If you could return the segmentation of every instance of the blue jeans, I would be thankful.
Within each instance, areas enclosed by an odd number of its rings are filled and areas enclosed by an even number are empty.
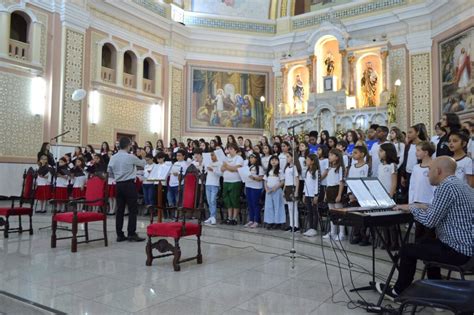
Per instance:
[[[144,200],[145,205],[156,205],[156,197],[157,189],[155,185],[153,184],[143,184],[143,188]]]
[[[210,216],[215,218],[216,217],[217,207],[217,195],[219,191],[219,186],[206,185],[206,198],[209,206]]]
[[[168,186],[167,195],[168,205],[171,207],[177,206],[178,198],[178,190],[179,186],[175,186],[175,187]]]
[[[249,221],[254,222],[260,223],[260,206],[259,202],[261,194],[263,189],[258,189],[250,188],[246,187],[246,194],[249,213]]]

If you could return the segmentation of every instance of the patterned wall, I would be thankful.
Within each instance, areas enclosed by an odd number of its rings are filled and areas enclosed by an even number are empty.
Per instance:
[[[76,31],[70,29],[66,29],[65,36],[65,50],[63,92],[62,119],[61,132],[71,131],[63,137],[62,142],[78,144],[81,142],[81,131],[82,113],[83,101],[79,102],[73,102],[71,98],[73,91],[83,87],[83,74],[84,52],[84,43],[85,35]]]
[[[35,157],[43,140],[43,116],[36,116],[31,114],[30,107],[31,79],[29,78],[8,73],[0,73],[0,115],[2,119],[0,126],[0,156],[27,157]]]
[[[407,130],[408,119],[407,114],[408,110],[407,103],[407,85],[408,77],[406,71],[406,48],[390,49],[388,58],[389,60],[389,67],[390,71],[389,76],[390,80],[389,87],[393,89],[395,81],[398,79],[400,79],[402,83],[398,90],[398,105],[396,111],[396,118],[397,116],[396,126],[403,130]]]
[[[184,110],[183,112],[184,106],[183,83],[183,69],[178,68],[174,66],[171,66],[171,101],[170,105],[171,109],[170,117],[171,125],[170,123],[171,133],[170,137],[180,139],[182,135],[182,125]]]
[[[127,131],[138,135],[138,143],[142,144],[149,139],[153,144],[159,137],[149,130],[150,122],[150,116],[151,104],[134,101],[130,99],[119,96],[113,96],[102,94],[100,95],[99,122],[96,126],[89,124],[88,129],[88,142],[94,144],[99,144],[104,141],[108,141],[110,143],[114,143],[115,130]]]
[[[419,123],[421,122],[425,124],[429,133],[431,133],[432,127],[431,121],[432,116],[431,89],[431,53],[422,53],[418,54],[410,55],[411,90],[411,99],[412,109],[411,124]]]
[[[278,105],[283,102],[283,77],[281,76],[275,76],[275,90],[274,88],[275,94],[275,98],[274,96],[275,102],[275,107],[274,112],[276,116],[278,113]]]

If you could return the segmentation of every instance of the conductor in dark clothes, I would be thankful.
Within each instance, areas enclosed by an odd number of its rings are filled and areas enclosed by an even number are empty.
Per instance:
[[[131,142],[130,138],[126,137],[122,137],[119,142],[120,149],[116,154],[112,156],[109,162],[108,167],[109,176],[113,177],[116,182],[116,197],[117,201],[116,224],[117,242],[122,242],[127,240],[135,242],[145,241],[145,239],[138,236],[136,232],[137,214],[138,207],[137,202],[138,196],[134,182],[136,177],[136,167],[138,166],[145,167],[145,160],[140,159],[134,155],[130,154]],[[128,219],[127,238],[122,230],[123,226],[125,208],[126,204],[128,206],[129,214]]]

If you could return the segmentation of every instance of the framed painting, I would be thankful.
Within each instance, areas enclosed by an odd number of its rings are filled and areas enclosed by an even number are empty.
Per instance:
[[[474,118],[474,81],[472,69],[474,65],[474,61],[471,57],[472,49],[474,46],[474,27],[470,27],[462,32],[453,36],[446,40],[439,43],[439,63],[440,75],[441,107],[440,111],[441,115],[445,113],[454,112],[458,114],[463,119]]]
[[[212,132],[216,130],[229,129],[259,133],[264,129],[264,104],[261,100],[262,95],[267,99],[269,74],[264,72],[259,72],[228,70],[190,66],[188,74],[187,109],[187,129],[191,131]]]

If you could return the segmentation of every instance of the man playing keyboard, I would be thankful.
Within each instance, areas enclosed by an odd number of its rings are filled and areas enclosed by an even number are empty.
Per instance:
[[[392,301],[412,283],[416,270],[417,259],[432,261],[454,265],[463,265],[473,256],[474,236],[474,190],[455,176],[457,164],[453,158],[446,156],[441,156],[432,161],[429,167],[429,178],[431,185],[437,186],[432,204],[428,206],[424,205],[416,205],[398,206],[398,209],[411,211],[415,220],[427,227],[436,229],[437,239],[420,239],[416,244],[407,244],[401,248],[398,280],[394,286],[387,289],[385,296]],[[441,279],[440,268],[428,268],[427,273],[429,279]],[[377,290],[382,294],[384,287],[384,283],[376,283]]]

